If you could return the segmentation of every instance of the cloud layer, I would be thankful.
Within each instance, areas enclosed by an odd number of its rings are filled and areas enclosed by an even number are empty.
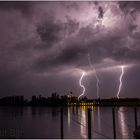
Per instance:
[[[88,54],[90,55],[92,64],[99,70],[110,66],[134,64],[139,66],[140,56],[140,46],[139,48],[140,40],[140,2],[1,2],[0,7],[0,16],[2,20],[0,22],[0,64],[1,93],[6,94],[11,94],[15,92],[15,94],[30,92],[46,90],[45,85],[42,88],[42,84],[46,79],[46,85],[50,83],[46,76],[64,74],[68,71],[72,77],[72,73],[70,72],[76,69],[87,71],[91,70],[88,60]],[[47,91],[52,92],[54,86]],[[60,85],[55,87],[58,91]],[[38,88],[33,89],[37,84]],[[59,82],[59,77],[55,79]],[[74,91],[78,92],[79,88]],[[67,91],[68,88],[62,91]]]

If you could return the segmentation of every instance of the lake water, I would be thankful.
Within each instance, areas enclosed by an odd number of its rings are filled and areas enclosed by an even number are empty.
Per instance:
[[[0,138],[60,138],[60,108],[44,107],[0,107]],[[82,139],[83,138],[87,138],[87,121],[88,123],[87,116],[87,109],[88,107],[82,106],[84,107],[64,107],[63,112],[64,138],[72,138],[76,139],[78,138]],[[92,134],[92,138],[113,138],[112,112],[112,108],[110,107],[90,107],[91,109],[91,116]],[[117,138],[133,138],[133,131],[135,130],[134,115],[134,108],[132,107],[116,107],[115,109],[116,123],[116,128]],[[140,110],[138,107],[137,112],[138,119],[140,118]],[[140,120],[138,120],[138,124],[139,124]]]

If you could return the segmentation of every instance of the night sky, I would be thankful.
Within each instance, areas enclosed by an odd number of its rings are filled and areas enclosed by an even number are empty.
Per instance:
[[[52,92],[56,92],[61,95],[68,94],[71,90],[75,96],[79,96],[83,90],[79,85],[79,80],[83,72],[87,73],[83,78],[82,83],[86,89],[85,95],[89,98],[97,98],[96,79],[96,73],[99,79],[99,93],[101,98],[107,98],[116,97],[119,85],[119,79],[121,72],[121,66],[124,66],[124,74],[122,80],[122,89],[120,93],[120,97],[140,97],[140,2],[70,2],[67,1],[63,2],[0,2],[0,81],[0,97],[11,95],[23,95],[26,97],[30,97],[33,95],[37,95],[50,96]]]

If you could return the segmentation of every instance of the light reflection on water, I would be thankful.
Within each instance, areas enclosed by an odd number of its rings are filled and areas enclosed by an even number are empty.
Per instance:
[[[81,135],[83,138],[87,138],[86,129],[87,124],[86,121],[86,107],[84,106],[82,106],[81,113],[81,118],[80,122],[81,122],[80,128],[81,132],[80,130],[81,134]]]
[[[117,115],[118,113],[118,118],[119,126],[122,136],[123,139],[126,139],[130,137],[129,134],[129,132],[128,127],[126,121],[127,123],[127,118],[125,112],[125,108],[121,107],[118,109]]]
[[[67,113],[68,119],[68,128],[70,129],[71,120],[71,116],[69,115],[71,115],[70,110],[70,108],[68,108],[68,115]]]
[[[4,128],[8,131],[12,128],[23,130],[22,136],[18,138],[60,138],[60,108],[42,107],[25,107],[21,108],[7,107],[0,107],[0,131]],[[112,123],[112,108],[110,107],[97,107],[89,106],[91,107],[82,106],[80,107],[65,107],[63,112],[64,114],[63,119],[64,123],[64,138],[88,138],[87,133],[88,133],[87,126],[88,121],[87,118],[87,108],[91,108],[91,114],[92,138],[107,138],[102,135],[105,135],[111,138],[113,138]],[[133,138],[134,122],[134,112],[132,107],[126,108],[120,107],[115,109],[116,119],[116,127],[117,134],[117,138]],[[140,112],[138,110],[138,119],[140,119],[139,114],[140,116]],[[0,138],[4,138],[1,134],[0,132],[0,136]],[[8,134],[8,138],[10,138],[9,136]],[[128,124],[129,121],[129,126]]]
[[[97,116],[98,122],[98,126],[100,132],[101,130],[101,120],[100,111],[100,107],[97,107],[97,114],[98,118]]]

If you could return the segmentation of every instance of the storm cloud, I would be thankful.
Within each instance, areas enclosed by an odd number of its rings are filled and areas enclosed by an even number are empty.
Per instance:
[[[76,80],[80,73],[79,71],[91,71],[88,60],[88,54],[90,54],[92,64],[97,68],[97,72],[107,67],[121,65],[136,65],[139,70],[140,54],[140,46],[139,48],[140,40],[140,2],[60,2],[0,2],[0,16],[2,20],[0,22],[0,65],[0,77],[1,93],[2,95],[19,94],[27,94],[31,95],[35,92],[51,92],[56,89],[64,94],[70,90],[74,90],[75,92],[79,92],[80,88],[67,84],[67,88],[63,88],[64,77],[74,77],[70,81]],[[57,82],[53,86],[53,81],[58,81],[62,81],[62,85],[57,86]],[[93,89],[93,88],[91,86],[88,91],[91,98]],[[106,78],[104,71],[101,75]],[[94,86],[95,81],[91,79]],[[107,94],[107,97],[112,95]],[[116,74],[116,78],[119,74]],[[139,82],[139,79],[135,80]],[[94,74],[92,74],[93,78]]]

